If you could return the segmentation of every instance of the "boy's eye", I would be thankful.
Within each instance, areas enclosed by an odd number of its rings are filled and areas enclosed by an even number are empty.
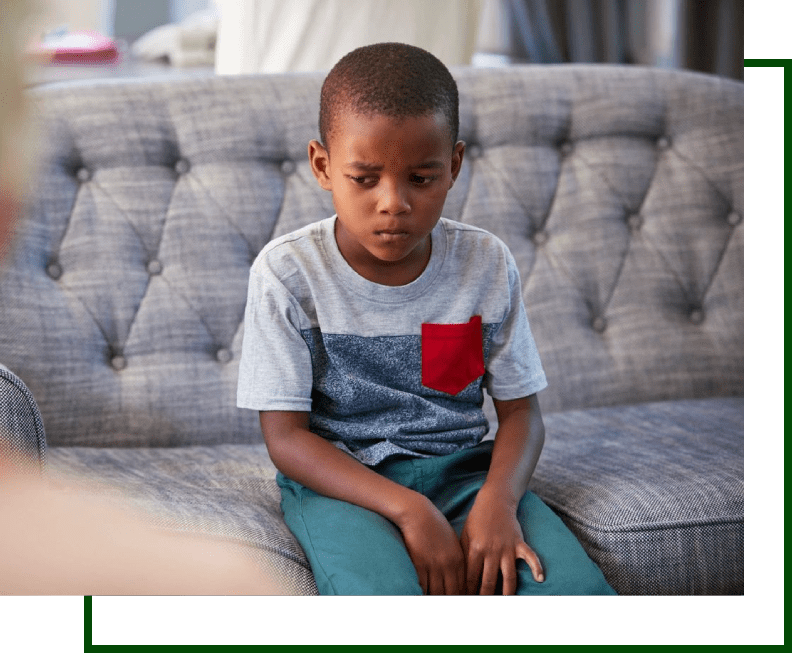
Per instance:
[[[361,185],[367,185],[372,184],[376,182],[376,178],[369,176],[348,176],[354,183]]]
[[[369,175],[360,176],[352,175],[348,175],[348,178],[357,185],[366,186],[374,186],[378,181],[378,177]],[[437,178],[433,176],[428,176],[413,174],[410,177],[410,182],[415,185],[420,186],[427,185]]]
[[[411,176],[411,180],[414,184],[419,185],[426,185],[435,179],[435,177],[419,175],[415,174]]]

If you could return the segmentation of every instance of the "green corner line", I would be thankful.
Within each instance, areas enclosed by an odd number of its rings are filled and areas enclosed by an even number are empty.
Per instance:
[[[749,59],[744,59],[744,67],[785,67],[788,65],[792,65],[792,59],[768,59],[753,58]]]
[[[84,596],[84,651],[90,650],[92,646],[92,596]]]
[[[88,651],[93,649],[92,636],[92,596],[84,596],[84,651]],[[788,65],[792,71],[792,59],[766,59],[753,58],[749,59],[744,59],[744,67],[769,67],[782,68],[786,69]],[[192,649],[207,649],[213,647],[200,645],[189,647]],[[792,133],[785,138],[787,145],[792,138]],[[176,648],[187,648],[178,645]],[[114,645],[109,648],[115,648]],[[126,646],[123,648],[131,648]],[[132,648],[139,648],[134,646]]]

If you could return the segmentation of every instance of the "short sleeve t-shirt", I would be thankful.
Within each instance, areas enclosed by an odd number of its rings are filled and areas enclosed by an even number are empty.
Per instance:
[[[339,250],[334,236],[335,216],[271,241],[255,259],[250,275],[237,399],[238,406],[261,411],[310,411],[310,429],[369,466],[396,454],[421,457],[448,454],[479,443],[489,429],[482,409],[484,388],[497,400],[517,399],[538,392],[547,384],[521,299],[520,278],[514,261],[503,241],[481,229],[442,218],[431,232],[432,246],[429,263],[419,278],[404,286],[386,286],[366,280],[349,266]]]

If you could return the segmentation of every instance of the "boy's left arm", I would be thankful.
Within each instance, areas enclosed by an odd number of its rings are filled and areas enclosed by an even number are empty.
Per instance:
[[[517,583],[516,562],[519,557],[528,564],[536,581],[543,582],[544,578],[542,567],[538,557],[525,541],[516,514],[518,504],[526,490],[544,444],[544,427],[536,394],[527,397],[506,401],[494,400],[499,423],[494,443],[491,465],[485,482],[479,492],[462,531],[461,543],[466,560],[467,589],[469,594],[494,594],[499,572],[503,575],[503,594],[515,594]]]

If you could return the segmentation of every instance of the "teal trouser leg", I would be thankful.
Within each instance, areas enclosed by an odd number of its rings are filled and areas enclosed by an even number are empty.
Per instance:
[[[362,595],[392,595],[421,594],[418,578],[398,530],[391,522],[377,514],[354,505],[319,495],[279,474],[278,479],[282,494],[282,506],[287,524],[305,551],[321,594]],[[517,561],[518,579],[517,594],[552,595],[615,594],[577,540],[556,514],[531,492],[527,492],[519,503],[517,515],[527,542],[539,556],[545,572],[545,581],[539,584],[533,580],[529,567],[521,560]],[[374,469],[392,480],[424,494],[440,509],[459,535],[479,489],[485,480],[491,453],[491,441],[447,456],[424,459],[400,460],[381,464]]]
[[[287,525],[300,543],[310,564],[320,595],[352,595],[357,596],[422,594],[416,571],[406,550],[399,530],[388,520],[376,513],[352,504],[320,495],[278,473],[278,483],[281,488],[281,504]]]
[[[529,492],[523,496],[518,508],[518,519],[521,523],[526,541],[538,555],[545,571],[545,581],[541,584],[534,581],[528,565],[521,560],[517,562],[519,575],[517,594],[529,595],[615,595],[616,593],[607,582],[601,571],[588,556],[580,543],[557,515],[533,493]]]
[[[521,560],[517,561],[518,580],[517,595],[611,595],[615,594],[596,565],[588,556],[580,543],[559,517],[532,492],[526,492],[518,505],[517,517],[522,529],[525,540],[538,556],[545,572],[545,580],[541,584],[535,581],[527,564]],[[453,454],[453,465],[432,465],[433,461],[442,462],[441,458],[424,461],[422,478],[423,492],[449,520],[456,532],[460,534],[478,491],[484,482],[491,458],[492,442],[485,442],[475,447]]]

